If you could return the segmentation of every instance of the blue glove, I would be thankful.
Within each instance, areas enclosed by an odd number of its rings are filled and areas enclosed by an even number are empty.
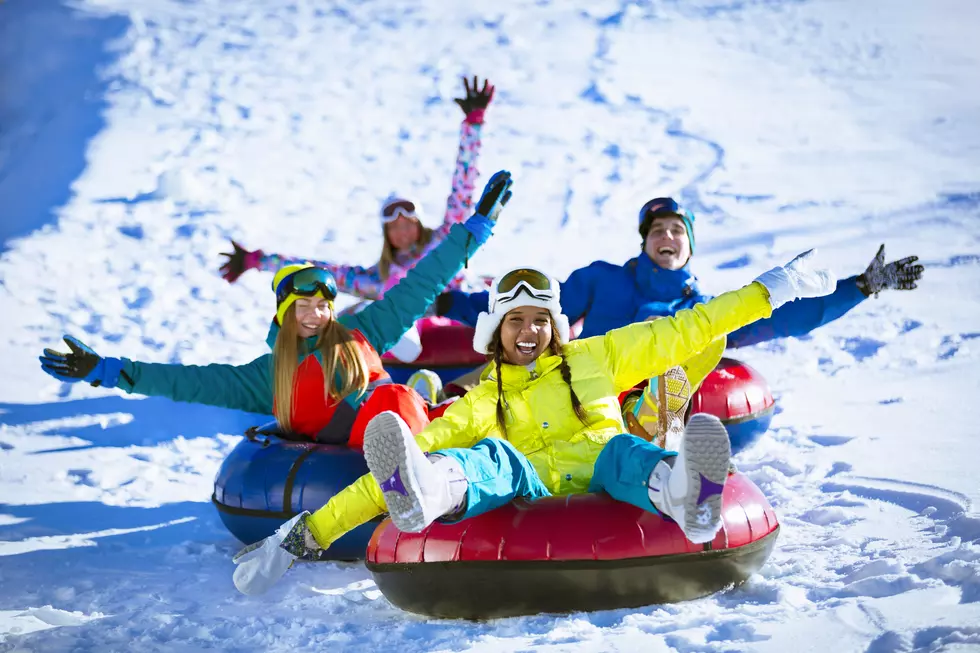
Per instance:
[[[509,201],[512,195],[510,188],[512,184],[511,174],[507,171],[503,170],[494,174],[486,185],[473,216],[464,223],[464,227],[468,230],[482,243],[488,239],[501,210]]]
[[[57,352],[46,348],[43,355],[39,359],[44,372],[63,382],[73,383],[83,380],[95,387],[115,388],[121,375],[132,385],[132,380],[123,369],[123,360],[116,358],[103,358],[86,345],[73,337],[67,335],[63,338],[70,349],[70,353]]]

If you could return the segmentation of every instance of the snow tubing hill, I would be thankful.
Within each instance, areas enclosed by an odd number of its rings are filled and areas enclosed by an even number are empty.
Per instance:
[[[303,510],[316,511],[338,492],[368,471],[362,452],[346,447],[284,440],[276,435],[273,423],[264,427],[252,428],[223,462],[216,477],[212,499],[224,524],[235,537],[246,544],[258,541],[274,533],[281,524]],[[364,558],[366,546],[380,519],[358,527],[335,542],[327,551],[326,560],[360,560]]]
[[[716,416],[721,420],[729,434],[733,452],[738,452],[753,444],[768,430],[774,411],[774,401],[768,384],[758,371],[746,364],[725,356],[706,377],[692,398],[689,414],[706,413]]]
[[[776,516],[763,494],[748,478],[736,473],[728,477],[723,496],[723,528],[712,543],[694,544],[687,540],[674,522],[599,493],[545,498],[534,502],[517,501],[477,517],[452,524],[435,523],[420,533],[402,533],[387,519],[375,531],[368,546],[366,563],[383,595],[397,607],[423,615],[442,618],[484,619],[543,613],[604,610],[682,601],[701,597],[741,583],[761,568],[771,553],[780,528]]]
[[[424,368],[432,371],[439,375],[444,384],[486,363],[486,356],[478,353],[473,348],[473,328],[445,318],[431,317],[417,321],[422,351],[417,359],[409,363],[400,361],[389,353],[382,356],[384,367],[395,383],[405,383],[416,370]]]

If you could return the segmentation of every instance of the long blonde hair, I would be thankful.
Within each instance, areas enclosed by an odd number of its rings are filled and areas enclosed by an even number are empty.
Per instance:
[[[367,363],[350,330],[335,319],[331,320],[318,338],[316,346],[321,355],[321,365],[324,376],[324,399],[338,401],[352,393],[363,394],[367,391],[369,373]],[[299,337],[294,304],[287,309],[273,348],[273,375],[276,419],[284,430],[289,431],[291,427],[291,417],[294,406],[294,390],[297,382],[296,373],[299,366]],[[340,383],[335,385],[334,380],[339,373]]]
[[[387,234],[387,226],[383,226],[383,244],[380,258],[378,264],[379,278],[383,281],[387,281],[390,275],[390,269],[395,260],[395,249],[391,244]],[[427,247],[433,238],[433,229],[425,226],[416,218],[412,218],[418,223],[420,231],[415,246],[420,254]]]
[[[503,398],[502,369],[504,349],[501,335],[503,319],[492,336],[488,358],[494,363],[497,382],[498,396],[496,410],[496,421],[502,435],[506,436],[505,412]],[[549,344],[549,353],[561,357],[560,372],[564,381],[569,387],[571,404],[576,415],[583,424],[588,424],[587,414],[572,385],[571,370],[563,354],[563,345],[553,318],[549,314],[552,330],[552,338]]]

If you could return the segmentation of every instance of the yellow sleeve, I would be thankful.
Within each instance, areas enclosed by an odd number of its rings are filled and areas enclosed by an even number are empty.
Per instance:
[[[383,494],[371,473],[364,475],[338,493],[306,520],[307,525],[319,545],[325,548],[351,530],[386,512],[387,508]]]
[[[613,377],[617,391],[627,390],[643,380],[662,374],[671,367],[682,364],[703,351],[717,339],[748,324],[771,315],[768,291],[761,283],[754,282],[738,290],[725,293],[703,304],[680,311],[672,317],[634,324],[611,331],[604,335],[570,343],[584,345],[592,356],[603,360]]]
[[[438,418],[432,421],[416,438],[419,445],[423,451],[432,452],[449,448],[470,448],[483,437],[474,417],[474,401],[484,395],[475,388],[455,402]]]
[[[381,488],[371,474],[366,474],[338,493],[307,519],[307,525],[319,545],[325,548],[351,530],[388,511]],[[481,439],[478,431],[470,427],[472,407],[466,399],[473,393],[468,393],[465,397],[458,400],[441,416],[428,425],[416,438],[424,452],[448,448],[468,448]]]

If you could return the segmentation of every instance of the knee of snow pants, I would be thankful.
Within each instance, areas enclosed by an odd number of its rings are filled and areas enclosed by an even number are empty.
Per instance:
[[[675,456],[676,452],[666,451],[638,437],[627,434],[620,434],[611,439],[603,448],[595,463],[589,489],[590,492],[604,491],[617,500],[625,502],[654,513],[659,513],[650,500],[648,492],[648,480],[657,463],[669,456]]]
[[[442,449],[435,453],[454,458],[460,465],[468,482],[466,511],[462,516],[444,521],[458,521],[479,515],[506,504],[519,496],[533,500],[551,495],[528,459],[509,442],[496,438],[486,438],[467,449]]]
[[[427,405],[424,399],[413,389],[400,384],[386,384],[378,387],[373,390],[370,397],[360,406],[351,429],[348,446],[352,448],[363,448],[365,429],[372,418],[384,411],[393,411],[403,418],[414,435],[418,435],[430,422]]]

